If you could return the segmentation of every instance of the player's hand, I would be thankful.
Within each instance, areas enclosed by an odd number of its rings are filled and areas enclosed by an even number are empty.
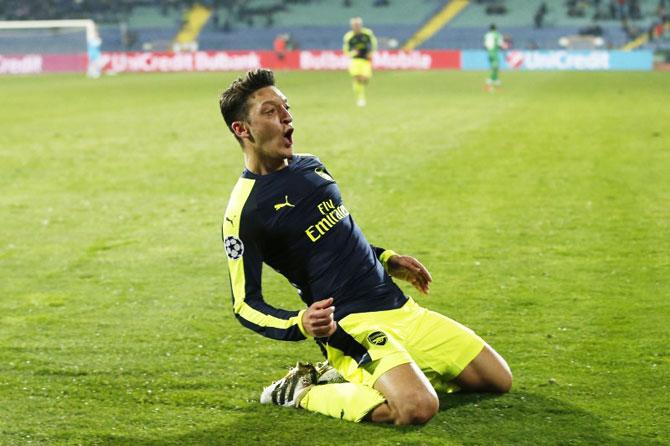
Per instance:
[[[416,259],[410,256],[398,255],[392,255],[387,262],[387,266],[389,273],[392,277],[404,280],[410,283],[420,292],[424,294],[428,294],[430,285],[432,278],[427,269]]]
[[[308,334],[314,337],[327,337],[331,335],[335,332],[337,326],[334,317],[335,308],[332,304],[333,302],[333,298],[328,298],[312,303],[303,315],[302,320],[303,327]]]

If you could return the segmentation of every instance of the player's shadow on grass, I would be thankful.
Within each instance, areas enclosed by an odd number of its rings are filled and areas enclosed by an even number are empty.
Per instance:
[[[471,443],[480,444],[484,438],[487,444],[616,444],[623,442],[613,437],[600,418],[563,400],[543,396],[521,390],[515,390],[508,394],[502,395],[468,393],[440,394],[440,412],[431,422],[441,423],[452,437],[466,444]]]
[[[631,441],[612,436],[603,422],[596,416],[562,400],[520,390],[501,396],[474,394],[455,394],[441,396],[441,410],[427,426],[402,428],[368,423],[356,424],[302,411],[258,404],[251,402],[249,406],[229,411],[224,409],[208,414],[208,425],[217,427],[204,430],[194,429],[182,434],[162,435],[156,432],[147,432],[147,436],[142,438],[111,436],[100,438],[96,444],[146,446],[185,445],[222,445],[341,444],[408,444],[413,445],[436,444],[623,444]]]

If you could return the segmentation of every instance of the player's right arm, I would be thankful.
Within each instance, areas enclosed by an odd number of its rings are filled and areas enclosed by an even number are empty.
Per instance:
[[[302,324],[302,317],[306,310],[296,311],[288,311],[274,307],[265,302],[261,289],[261,280],[263,257],[259,244],[262,239],[258,218],[254,218],[253,211],[244,208],[253,190],[254,180],[241,178],[233,190],[225,215],[222,230],[222,236],[228,264],[233,301],[233,312],[242,325],[272,339],[295,341],[306,339],[307,335]]]
[[[226,234],[224,221],[224,242],[228,259],[228,270],[230,274],[230,285],[233,296],[233,311],[238,321],[246,327],[269,338],[287,341],[299,341],[307,338],[307,333],[302,325],[302,317],[306,310],[296,311],[290,311],[274,307],[266,302],[261,291],[261,274],[263,266],[262,256],[255,240],[242,232],[239,238]],[[236,246],[242,246],[241,252]]]
[[[261,288],[262,264],[262,257],[255,239],[246,234],[244,230],[240,231],[239,237],[228,234],[225,228],[230,224],[224,220],[223,239],[227,257],[233,301],[233,310],[236,317],[242,325],[268,338],[291,341],[303,340],[307,337],[307,333],[302,325],[302,318],[306,310],[292,311],[277,308],[265,302]]]

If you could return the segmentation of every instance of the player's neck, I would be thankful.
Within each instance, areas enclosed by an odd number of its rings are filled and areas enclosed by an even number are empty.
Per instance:
[[[273,158],[265,158],[257,156],[256,154],[245,152],[244,155],[245,166],[247,170],[257,175],[266,175],[280,170],[288,166],[288,159],[286,158],[281,159]]]

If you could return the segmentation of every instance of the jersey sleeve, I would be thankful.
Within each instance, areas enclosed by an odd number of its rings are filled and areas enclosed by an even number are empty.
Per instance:
[[[390,257],[398,254],[392,250],[374,246],[374,245],[370,244],[370,246],[374,252],[377,259],[381,262],[385,269],[388,273],[388,268],[387,264]]]
[[[241,217],[241,209],[230,211],[230,205],[225,217],[222,231],[222,235],[227,258],[233,302],[233,310],[236,317],[242,325],[253,330],[266,337],[279,340],[295,341],[304,340],[307,336],[301,323],[303,311],[290,311],[274,307],[265,302],[261,289],[262,255],[259,245],[259,233],[250,223],[245,227],[245,219]]]
[[[379,259],[382,254],[385,250],[384,248],[378,247],[371,244],[370,245],[375,254],[375,257]]]
[[[370,50],[369,54],[371,55],[377,51],[377,41],[376,37],[372,31],[369,31],[370,43]]]

